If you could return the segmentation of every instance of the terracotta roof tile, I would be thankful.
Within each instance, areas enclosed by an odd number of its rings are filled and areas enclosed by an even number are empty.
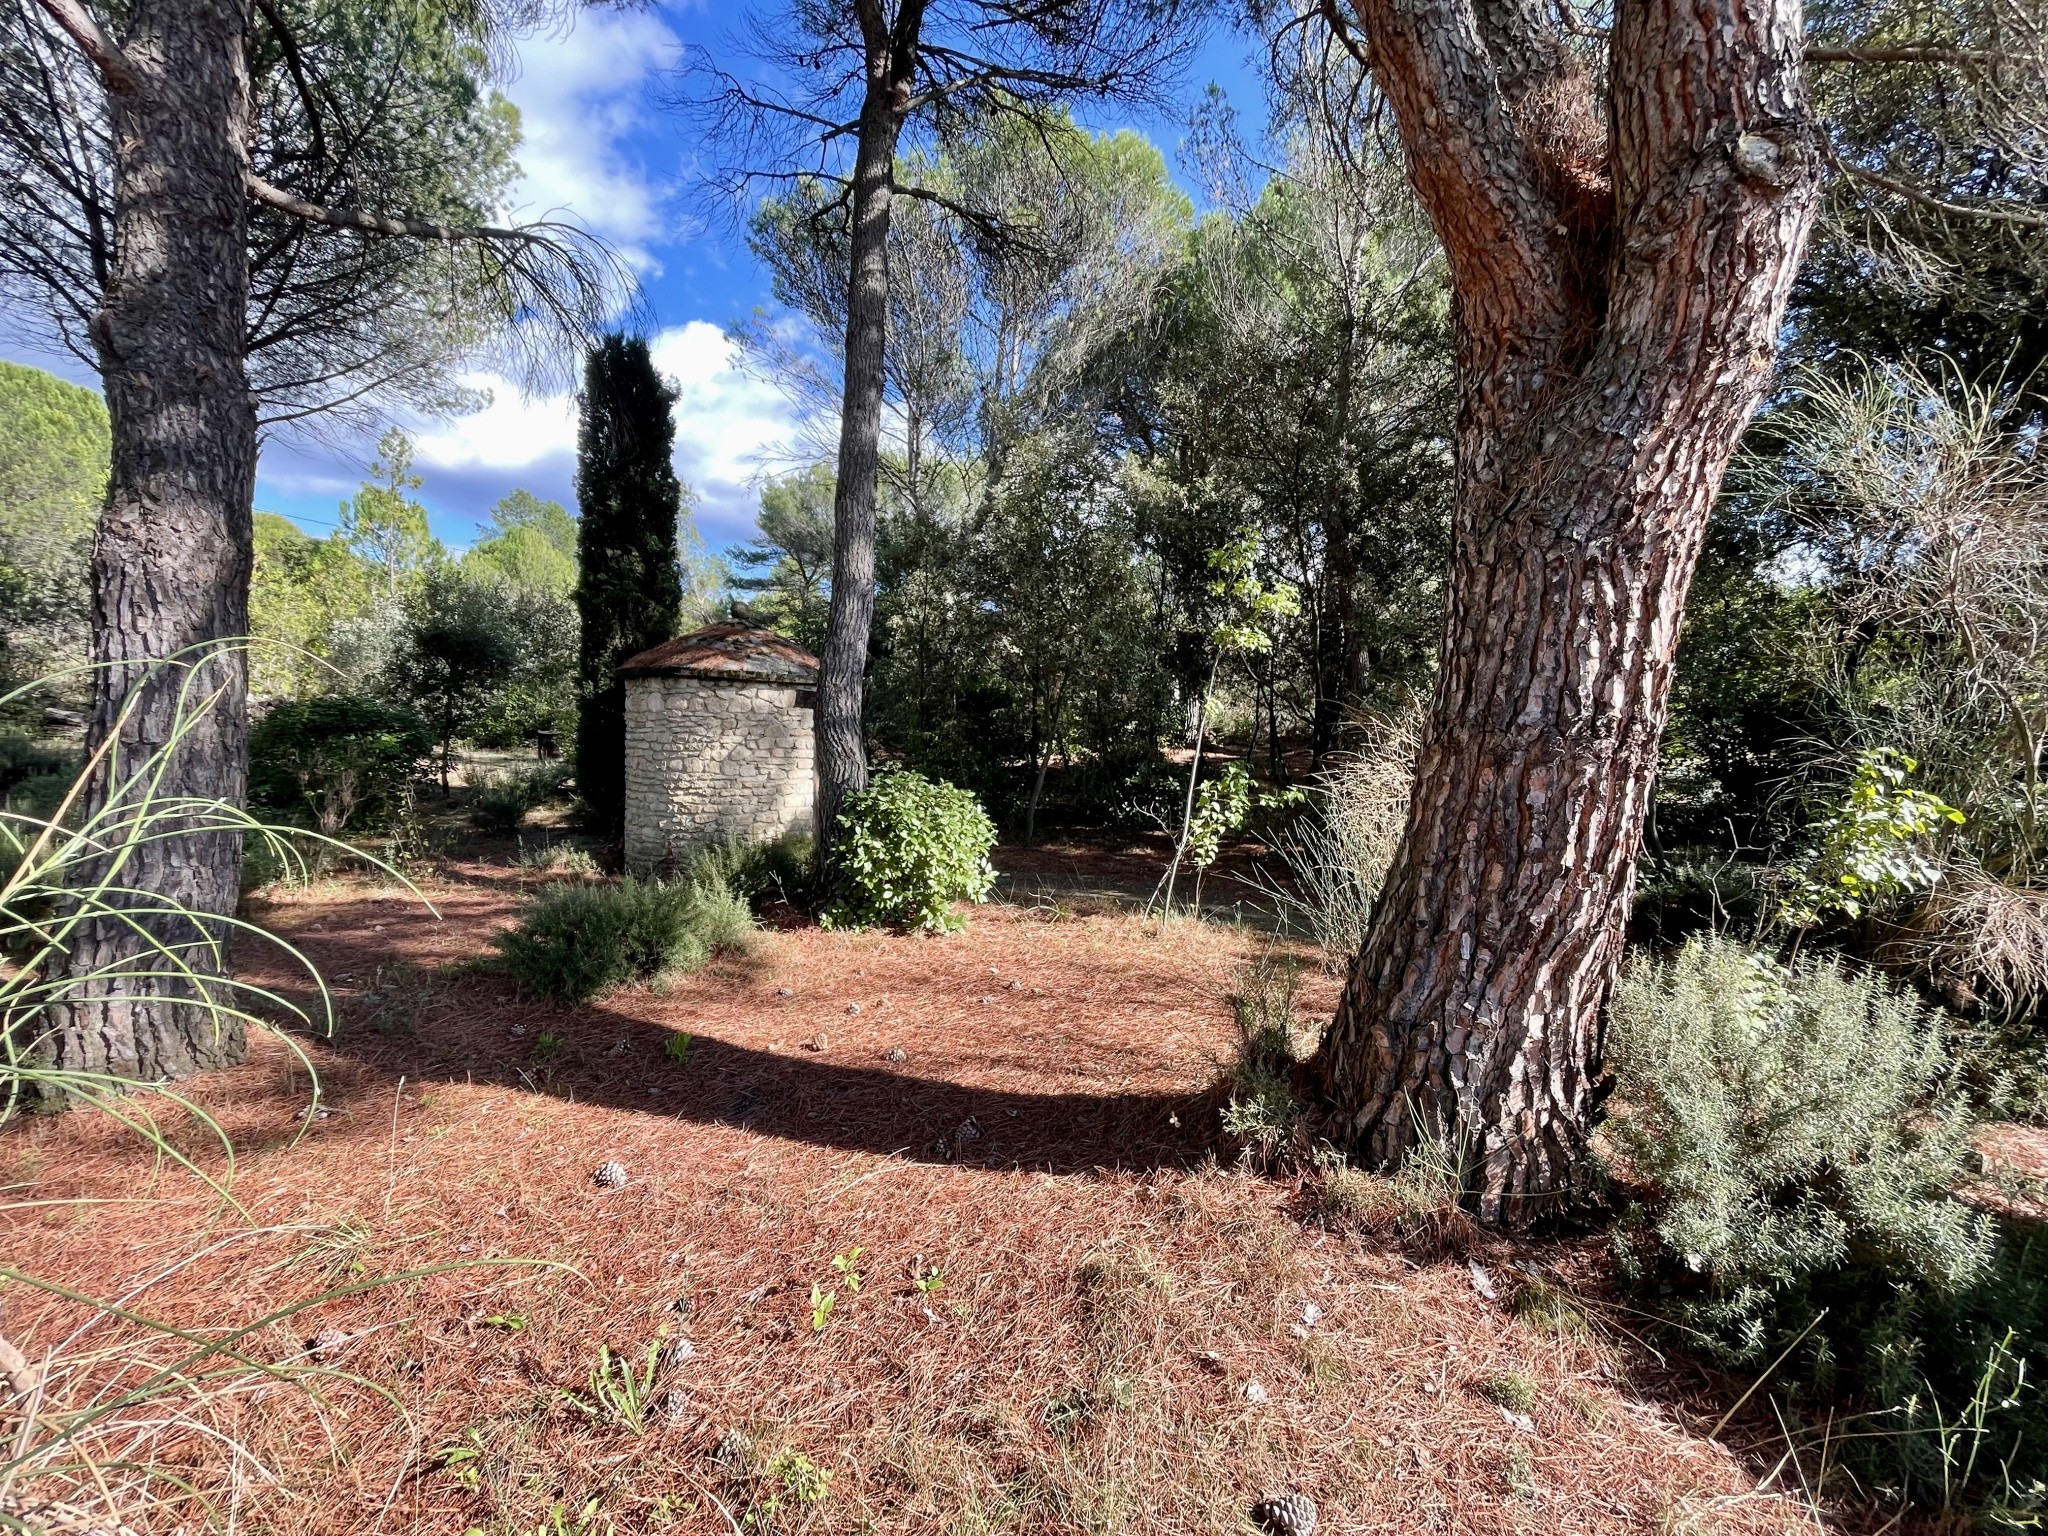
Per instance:
[[[778,633],[735,622],[722,622],[671,639],[629,658],[620,667],[621,676],[684,675],[716,679],[777,681],[800,685],[815,684],[819,665],[817,659]]]

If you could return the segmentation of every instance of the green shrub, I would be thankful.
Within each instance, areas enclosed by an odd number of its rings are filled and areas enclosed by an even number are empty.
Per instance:
[[[1962,825],[1965,814],[1930,792],[1906,787],[1906,779],[1919,768],[1914,758],[1889,747],[1863,752],[1842,799],[1817,823],[1815,844],[1788,866],[1789,887],[1780,915],[1792,927],[1811,927],[1835,912],[1854,920],[1890,900],[1931,889],[1940,877],[1940,864],[1933,854],[1934,839],[1950,824]]]
[[[530,901],[517,926],[493,939],[511,973],[528,994],[582,1002],[627,982],[700,969],[714,953],[741,945],[753,923],[744,899],[719,879],[664,882],[628,878],[611,885],[557,884],[546,887]]]
[[[498,774],[484,778],[475,788],[468,808],[471,820],[481,831],[499,833],[515,832],[532,806],[525,788],[514,775]]]
[[[588,848],[573,843],[551,841],[544,835],[538,843],[528,844],[521,838],[516,861],[520,868],[538,871],[584,874],[595,873],[597,869],[596,860]]]
[[[485,832],[508,833],[516,831],[528,812],[559,796],[568,775],[566,767],[558,763],[540,763],[524,768],[489,773],[476,781],[468,809],[472,822]]]
[[[1692,940],[1670,960],[1639,960],[1615,994],[1609,1044],[1617,1107],[1607,1130],[1631,1180],[1646,1187],[1657,1248],[1704,1291],[1693,1308],[1726,1351],[1745,1360],[1763,1346],[1763,1321],[1774,1298],[1810,1276],[1851,1262],[1952,1291],[1982,1275],[1991,1251],[1985,1224],[1949,1195],[1963,1173],[1970,1129],[1966,1107],[1950,1086],[1941,1029],[1923,1009],[1874,974],[1846,972],[1822,960],[1789,965],[1726,938]]]
[[[704,850],[691,864],[692,877],[720,879],[757,909],[778,900],[800,909],[806,907],[812,892],[816,841],[806,834],[792,833],[770,842],[748,843],[733,839]]]
[[[428,725],[412,712],[367,697],[339,694],[277,704],[252,730],[250,740],[250,802],[275,814],[303,816],[321,833],[334,837],[360,818],[376,821],[387,815],[422,768],[434,741]]]
[[[1608,1134],[1641,1198],[1615,1236],[1623,1266],[1678,1325],[1681,1339],[1751,1376],[1768,1366],[1774,1390],[1805,1400],[1867,1489],[1948,1510],[1998,1508],[2048,1493],[2048,1410],[2034,1385],[2048,1333],[2048,1246],[2032,1231],[2000,1228],[1950,1195],[1965,1175],[1970,1123],[1937,1022],[1879,977],[1812,960],[1788,966],[1725,938],[1695,939],[1668,961],[1638,961],[1615,995],[1609,1046],[1617,1087]]]
[[[1239,971],[1229,1000],[1238,1031],[1238,1046],[1229,1081],[1229,1096],[1221,1112],[1223,1128],[1249,1160],[1270,1165],[1285,1153],[1298,1150],[1303,1115],[1293,1096],[1292,1076],[1296,1063],[1295,1020],[1300,968],[1269,953]]]
[[[996,876],[988,856],[995,843],[995,829],[979,802],[968,791],[906,771],[886,773],[847,801],[840,817],[835,876],[835,900],[825,916],[829,926],[852,927],[883,925],[945,932],[960,927],[963,921],[950,910],[956,901],[985,901]]]

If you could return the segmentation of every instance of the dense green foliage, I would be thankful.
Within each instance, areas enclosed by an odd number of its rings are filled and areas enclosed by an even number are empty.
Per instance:
[[[509,972],[531,995],[582,1002],[628,982],[697,970],[716,952],[741,945],[753,923],[745,899],[712,870],[672,882],[628,878],[605,884],[562,883],[546,886],[529,903],[517,924],[494,939]]]
[[[985,901],[996,876],[988,857],[996,842],[995,829],[978,801],[969,791],[907,771],[883,773],[866,789],[849,798],[843,812],[839,883],[826,917],[830,925],[848,927],[883,925],[937,932],[958,929],[965,920],[952,910],[955,903]]]
[[[1059,127],[1046,142],[1000,121],[905,164],[905,175],[1000,206],[1019,243],[1007,245],[932,204],[904,205],[893,222],[889,385],[910,435],[883,468],[877,612],[867,714],[876,744],[912,767],[972,787],[1008,826],[1102,825],[1169,740],[1192,731],[1199,701],[1216,675],[1210,734],[1264,755],[1267,776],[1285,778],[1287,742],[1305,740],[1317,767],[1357,741],[1360,713],[1395,706],[1428,676],[1447,512],[1450,379],[1444,289],[1436,252],[1393,175],[1363,175],[1296,136],[1282,175],[1197,224],[1156,151],[1135,136]],[[770,488],[757,542],[733,553],[762,616],[809,640],[827,581],[829,474],[819,466]],[[785,303],[808,321],[821,352],[838,347],[845,233],[828,188],[804,185],[761,206],[752,239]],[[1216,667],[1221,624],[1213,554],[1242,543],[1254,553],[1243,579],[1296,600],[1262,625],[1264,646],[1236,648]],[[805,395],[829,396],[826,380],[774,327],[754,327],[742,340]]]
[[[331,694],[275,704],[251,731],[249,793],[252,804],[276,816],[305,821],[328,837],[378,823],[403,801],[434,743],[429,724],[409,710],[359,695]]]
[[[474,581],[459,567],[442,565],[429,570],[407,595],[397,647],[387,666],[388,686],[432,723],[441,751],[442,784],[446,790],[455,739],[472,734],[495,696],[511,676],[519,660],[519,639],[497,585]]]
[[[729,551],[726,559],[735,571],[731,584],[734,590],[756,595],[751,607],[756,620],[778,629],[815,655],[821,649],[829,603],[829,582],[832,563],[834,476],[824,465],[814,465],[771,481],[762,491],[758,516],[759,538]]]
[[[460,741],[495,748],[521,748],[545,736],[561,739],[574,729],[576,614],[569,595],[575,581],[576,519],[559,505],[516,490],[494,507],[489,532],[467,552],[455,557],[431,534],[406,438],[387,433],[370,481],[341,507],[337,532],[316,540],[283,517],[256,513],[250,623],[259,643],[252,654],[252,691],[259,700],[305,700],[337,688],[405,707],[429,721],[446,765]]]
[[[704,850],[692,861],[691,870],[695,876],[718,879],[757,909],[779,901],[799,910],[806,909],[813,893],[815,872],[815,840],[807,834],[793,833],[769,842],[728,841]]]
[[[578,789],[598,826],[616,836],[624,809],[624,690],[617,669],[631,655],[675,636],[681,619],[683,598],[678,527],[686,502],[672,465],[674,392],[657,372],[643,338],[611,335],[595,346],[587,362],[578,441],[579,577],[575,598],[580,624],[576,766]]]
[[[509,589],[569,596],[576,585],[578,525],[575,516],[557,502],[541,499],[524,490],[513,490],[493,508],[490,533],[470,549],[464,563],[497,576]]]
[[[106,488],[110,433],[105,409],[96,393],[73,386],[35,368],[0,361],[0,615],[0,693],[83,659],[89,539]]]

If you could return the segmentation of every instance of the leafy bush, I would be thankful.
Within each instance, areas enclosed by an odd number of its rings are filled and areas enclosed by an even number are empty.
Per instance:
[[[1764,1348],[1773,1301],[1810,1277],[1851,1263],[1953,1293],[1983,1275],[1992,1251],[1986,1224],[1949,1195],[1964,1172],[1970,1126],[1966,1109],[1950,1083],[1939,1024],[1879,977],[1812,960],[1789,966],[1726,938],[1693,940],[1668,961],[1639,960],[1616,992],[1609,1043],[1618,1105],[1607,1131],[1630,1179],[1646,1189],[1654,1253],[1688,1285],[1680,1305],[1730,1359],[1751,1360]]]
[[[1789,868],[1790,886],[1783,908],[1783,919],[1794,927],[1809,927],[1834,912],[1856,919],[1890,898],[1926,891],[1939,879],[1940,867],[1926,849],[1930,840],[1948,824],[1963,824],[1964,814],[1931,792],[1906,787],[1906,778],[1919,767],[1913,758],[1887,747],[1863,753],[1842,799],[1816,827],[1816,843]]]
[[[519,867],[527,870],[581,874],[596,873],[597,862],[588,848],[573,843],[549,841],[544,835],[541,841],[529,845],[521,838],[516,860]]]
[[[681,881],[665,882],[630,878],[609,885],[557,884],[544,888],[530,901],[517,926],[493,939],[508,968],[524,990],[537,996],[582,1002],[627,982],[700,969],[715,952],[740,946],[753,923],[745,901],[715,874],[694,875]]]
[[[516,774],[493,774],[476,783],[468,809],[471,820],[479,829],[488,833],[515,832],[534,803]]]
[[[428,725],[412,712],[360,695],[339,694],[277,704],[252,730],[250,740],[250,796],[252,803],[278,814],[306,816],[323,835],[337,836],[356,818],[382,819],[402,799],[407,786],[419,774],[434,741]]]
[[[972,793],[904,770],[885,774],[847,801],[840,817],[835,901],[825,916],[828,925],[846,927],[885,925],[945,932],[963,925],[950,908],[956,901],[983,902],[994,885],[995,872],[987,857],[997,838],[992,823]]]

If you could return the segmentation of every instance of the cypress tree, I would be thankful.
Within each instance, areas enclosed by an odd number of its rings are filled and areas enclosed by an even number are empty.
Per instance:
[[[674,393],[656,372],[645,339],[612,333],[595,345],[587,361],[579,424],[577,493],[581,514],[578,539],[579,577],[575,597],[581,623],[576,774],[579,791],[602,829],[615,838],[623,834],[624,695],[618,669],[623,660],[676,634],[681,612],[678,527],[683,495],[672,465]]]

